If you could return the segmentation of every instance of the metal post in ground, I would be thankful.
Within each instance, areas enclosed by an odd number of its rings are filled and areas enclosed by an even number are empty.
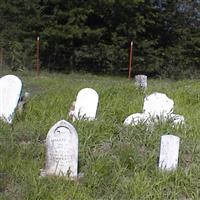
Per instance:
[[[132,65],[132,57],[133,45],[133,41],[131,41],[130,50],[129,61],[128,74],[128,79],[130,80],[131,79]]]
[[[36,43],[36,76],[39,77],[40,71],[40,39],[38,35]]]

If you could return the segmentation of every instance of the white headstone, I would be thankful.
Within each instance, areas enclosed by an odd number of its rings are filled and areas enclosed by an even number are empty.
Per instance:
[[[73,120],[79,119],[77,120],[83,119],[90,120],[94,120],[96,116],[96,113],[98,104],[98,100],[99,98],[97,92],[93,89],[89,88],[85,88],[81,90],[80,90],[77,96],[75,105],[74,116]]]
[[[15,107],[16,109],[19,100],[22,88],[22,84],[21,80],[17,77],[13,75],[6,75],[0,79],[0,116],[4,121],[11,124],[14,116]]]
[[[64,176],[65,176],[72,180],[77,178],[78,162],[78,136],[76,131],[74,127],[68,122],[64,120],[60,120],[62,121],[57,122],[49,131],[47,135],[46,142],[47,158],[46,162],[46,166],[44,170],[42,170],[41,176],[49,175]]]
[[[138,87],[143,89],[147,89],[147,76],[145,75],[136,75],[135,78],[135,85]]]
[[[146,122],[148,118],[145,114],[146,113],[137,113],[133,114],[127,117],[124,122],[124,125],[133,125],[133,126],[144,123]]]
[[[165,94],[156,92],[146,97],[144,100],[143,112],[148,115],[149,115],[149,117],[155,118],[157,117],[162,118],[162,117],[166,118],[173,112],[174,102],[172,99],[168,98]]]
[[[160,153],[159,164],[159,168],[166,170],[174,170],[177,168],[178,162],[179,152],[179,148],[180,138],[176,136],[172,135],[163,135],[161,138]]]

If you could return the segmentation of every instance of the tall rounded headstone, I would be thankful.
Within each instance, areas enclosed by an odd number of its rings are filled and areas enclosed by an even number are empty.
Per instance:
[[[80,90],[77,96],[75,104],[74,116],[73,120],[78,120],[82,119],[87,120],[94,120],[96,116],[96,113],[98,104],[98,100],[99,98],[97,93],[94,89],[90,88],[85,88],[81,90]]]
[[[72,180],[77,178],[78,162],[78,136],[76,131],[74,127],[68,122],[64,120],[60,120],[62,121],[57,122],[49,131],[47,135],[46,142],[46,156],[47,156],[45,169],[41,171],[41,176],[51,175],[60,176],[65,176]]]
[[[147,89],[147,76],[145,75],[136,75],[135,78],[135,83],[136,87],[143,89]]]
[[[159,163],[159,168],[170,171],[176,169],[178,164],[179,150],[179,148],[180,138],[176,136],[172,135],[163,135],[161,138],[160,152]]]
[[[2,118],[5,122],[10,123],[12,123],[14,115],[14,112],[18,104],[22,88],[22,83],[20,79],[16,76],[12,75],[6,75],[0,79],[0,118]]]

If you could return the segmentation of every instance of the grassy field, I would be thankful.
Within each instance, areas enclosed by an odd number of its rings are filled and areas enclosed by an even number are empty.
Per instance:
[[[87,74],[54,74],[42,73],[38,80],[33,73],[22,72],[17,74],[23,82],[23,90],[31,93],[30,99],[23,113],[15,115],[13,126],[0,122],[0,199],[27,200],[90,200],[94,199],[98,200],[117,199],[115,200],[162,199],[185,200],[200,199],[200,84],[200,80],[183,80],[179,81],[163,80],[149,80],[147,94],[154,92],[163,92],[175,101],[175,113],[185,116],[186,128],[174,128],[168,123],[160,123],[156,125],[153,131],[147,131],[145,126],[129,127],[124,127],[123,122],[126,117],[133,113],[142,111],[143,101],[145,94],[134,87],[134,80],[130,81],[125,78],[118,78],[98,76]],[[97,114],[97,120],[91,122],[77,121],[73,124],[77,131],[79,138],[79,172],[84,173],[84,177],[75,183],[64,178],[52,177],[39,178],[40,170],[45,164],[45,148],[44,141],[49,130],[57,121],[64,119],[72,123],[68,115],[69,109],[79,90],[85,87],[91,87],[99,93],[99,104]],[[157,169],[161,135],[169,133],[181,137],[179,165],[175,172],[164,172]]]

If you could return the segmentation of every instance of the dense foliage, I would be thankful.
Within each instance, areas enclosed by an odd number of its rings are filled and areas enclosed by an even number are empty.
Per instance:
[[[35,61],[36,36],[40,35],[40,55],[42,68],[50,70],[81,71],[86,71],[98,73],[121,73],[128,66],[130,42],[134,41],[133,50],[133,72],[137,73],[156,74],[168,76],[176,76],[180,75],[193,76],[200,70],[200,61],[199,57],[200,51],[200,4],[198,1],[178,0],[102,0],[95,1],[89,0],[34,0],[30,1],[26,0],[1,0],[0,5],[0,31],[1,65],[10,67],[14,69],[33,69]]]

